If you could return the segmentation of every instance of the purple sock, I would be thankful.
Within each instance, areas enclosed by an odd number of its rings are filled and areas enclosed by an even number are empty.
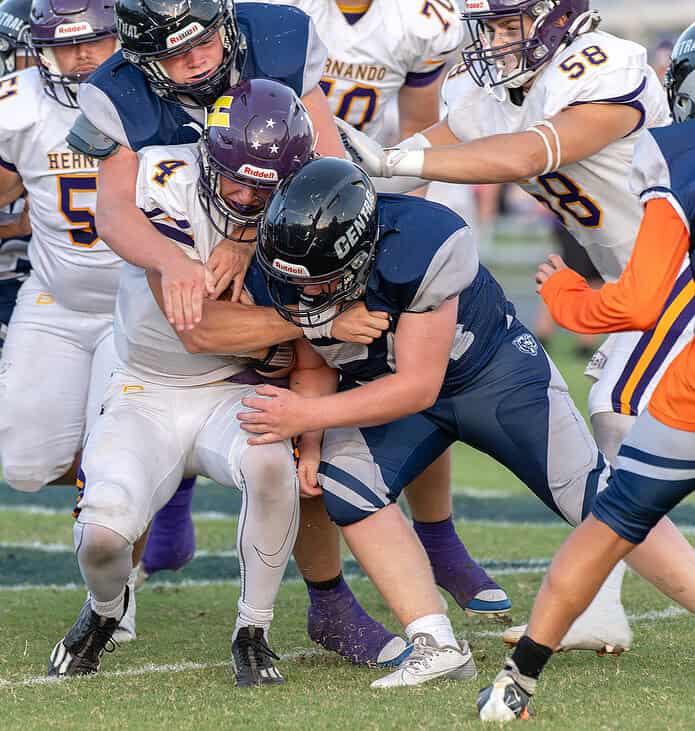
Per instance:
[[[306,581],[310,600],[308,612],[308,634],[312,640],[326,649],[336,652],[353,663],[359,665],[375,665],[382,650],[395,636],[365,612],[340,574],[335,587],[328,589],[320,589]]]
[[[431,523],[413,522],[413,526],[430,560],[436,583],[452,595],[460,606],[464,607],[476,594],[485,589],[496,589],[500,588],[470,555],[456,532],[452,517],[445,520]]]
[[[151,574],[161,570],[179,570],[192,559],[195,552],[195,528],[192,520],[191,507],[196,477],[183,479],[176,492],[166,505],[155,515],[142,560],[146,573]]]

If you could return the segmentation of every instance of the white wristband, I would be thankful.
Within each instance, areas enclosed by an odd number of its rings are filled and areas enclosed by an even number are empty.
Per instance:
[[[404,150],[396,148],[397,149],[386,151],[386,169],[390,174],[386,177],[397,176],[403,176],[422,177],[424,162],[424,150]]]
[[[301,327],[306,339],[311,340],[317,340],[325,338],[331,338],[331,335],[335,312],[335,306],[330,311],[326,313],[329,317],[328,321],[314,326],[309,325]]]
[[[426,149],[432,146],[430,142],[426,136],[418,132],[412,136],[398,143],[397,147],[404,150],[411,150]]]

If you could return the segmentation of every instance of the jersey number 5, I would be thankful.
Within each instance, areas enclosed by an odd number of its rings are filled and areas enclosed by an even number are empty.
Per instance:
[[[92,248],[99,239],[96,230],[94,213],[90,208],[75,206],[73,199],[74,193],[96,193],[98,176],[93,174],[58,175],[58,196],[59,210],[66,220],[74,227],[68,230],[72,245],[85,248]]]

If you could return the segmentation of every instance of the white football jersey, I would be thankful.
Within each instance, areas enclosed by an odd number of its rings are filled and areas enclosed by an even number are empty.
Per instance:
[[[164,385],[193,386],[211,383],[241,372],[247,367],[245,359],[228,356],[188,353],[156,302],[148,284],[145,270],[125,263],[116,301],[114,333],[118,356],[130,371],[144,380]],[[144,147],[138,154],[139,166],[135,202],[158,230],[180,246],[191,257],[206,262],[215,246],[223,238],[212,225],[197,195],[198,165],[197,145]]]
[[[321,38],[329,50],[321,84],[334,114],[383,142],[382,136],[388,133],[384,123],[384,111],[397,101],[399,92],[409,74],[421,74],[433,71],[447,60],[448,55],[457,50],[463,39],[463,27],[455,0],[373,0],[367,12],[353,26],[346,20],[336,0],[269,0],[274,3],[296,6],[312,18]]]
[[[50,294],[63,306],[79,311],[106,313],[112,312],[122,261],[96,234],[94,214],[98,181],[96,159],[69,150],[65,137],[79,114],[79,110],[65,107],[46,94],[38,70],[34,67],[0,79],[0,159],[6,166],[19,172],[29,196],[32,236],[29,246],[29,256],[35,273]]]
[[[26,277],[26,271],[20,272],[22,260],[25,264],[28,259],[27,246],[27,241],[21,238],[9,238],[5,239],[0,239],[0,280],[13,279],[22,279]],[[24,206],[24,199],[20,198],[5,206],[0,208],[0,224],[5,216],[14,217],[22,213]]]
[[[611,282],[618,278],[628,261],[642,216],[639,201],[630,190],[628,181],[635,143],[644,129],[669,124],[670,114],[665,93],[657,77],[647,62],[646,50],[638,44],[598,31],[580,36],[538,74],[520,106],[513,104],[506,88],[482,89],[476,85],[462,66],[452,69],[446,80],[443,93],[448,107],[448,124],[453,133],[464,142],[492,135],[519,132],[572,106],[589,103],[619,103],[638,109],[642,116],[640,125],[630,134],[580,162],[562,166],[556,172],[517,182],[528,192],[553,211],[587,251],[591,260],[604,279]]]

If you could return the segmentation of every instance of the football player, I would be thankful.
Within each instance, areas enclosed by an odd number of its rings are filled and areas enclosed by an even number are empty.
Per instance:
[[[639,203],[628,187],[628,172],[636,140],[646,127],[664,126],[670,117],[664,92],[648,62],[644,47],[597,30],[600,19],[587,0],[472,0],[464,4],[463,15],[474,41],[464,53],[464,63],[450,73],[444,89],[449,111],[446,120],[402,143],[400,149],[386,153],[357,131],[345,127],[369,172],[378,175],[412,175],[458,182],[516,182],[551,209],[582,245],[605,281],[615,280],[627,262],[640,218]],[[625,333],[609,338],[591,362],[586,373],[597,379],[590,392],[588,408],[598,445],[610,461],[668,364],[689,341],[693,320],[689,304],[678,300],[684,306],[647,333]],[[619,564],[589,610],[561,643],[564,648],[625,647],[630,641],[630,632],[619,595],[625,565]],[[695,608],[695,553],[669,520],[664,518],[629,562],[646,578],[657,580],[671,552],[690,553],[690,559],[679,564],[682,573],[660,587],[670,596]],[[510,643],[520,637],[524,627],[504,633]],[[691,587],[684,598],[682,586]],[[408,185],[421,184],[419,177]]]
[[[437,122],[440,117],[440,89],[446,63],[462,42],[464,29],[454,0],[358,0],[276,0],[300,8],[311,17],[321,38],[330,50],[320,82],[334,114],[382,143],[401,139]],[[512,605],[506,594],[472,558],[456,533],[452,517],[449,487],[451,469],[450,454],[447,450],[406,492],[413,519],[413,525],[430,557],[438,584],[450,592],[460,606],[470,612],[495,615],[509,611]],[[460,187],[439,184],[436,191],[427,191],[427,198],[448,204],[452,192],[461,197]]]
[[[73,471],[85,428],[85,415],[94,415],[96,404],[88,399],[99,399],[112,356],[112,313],[122,260],[99,238],[94,227],[97,181],[96,160],[71,152],[64,140],[78,113],[76,97],[77,87],[116,47],[113,8],[96,0],[78,14],[55,12],[49,1],[36,0],[31,17],[31,41],[38,65],[3,78],[0,123],[0,186],[4,192],[24,185],[30,197],[32,236],[30,251],[33,270],[20,292],[3,351],[3,366],[0,387],[0,459],[6,481],[17,489],[33,491]]]
[[[272,661],[278,657],[269,649],[267,636],[273,614],[273,604],[297,534],[299,511],[297,479],[291,442],[258,449],[247,445],[234,414],[243,396],[252,392],[252,385],[263,381],[256,371],[273,365],[265,352],[262,363],[242,357],[188,353],[153,296],[145,269],[126,264],[118,291],[114,329],[118,361],[106,395],[102,412],[89,436],[82,460],[83,485],[75,530],[76,554],[90,594],[74,626],[56,646],[49,659],[49,675],[77,675],[98,672],[101,657],[130,601],[127,583],[133,546],[157,511],[171,498],[184,476],[200,473],[242,492],[242,509],[236,538],[242,583],[231,649],[237,686],[245,687],[285,682]],[[309,116],[293,91],[275,82],[256,80],[230,89],[222,98],[217,111],[209,115],[205,138],[199,145],[152,146],[141,152],[135,203],[151,223],[188,256],[208,263],[216,246],[225,239],[253,240],[255,222],[276,182],[310,158],[315,142]],[[251,301],[269,302],[260,272],[251,269],[245,280]],[[240,135],[228,135],[230,126],[239,125],[248,136],[254,156],[235,144]]]
[[[443,206],[417,198],[376,194],[368,175],[350,161],[324,158],[312,161],[282,183],[270,201],[259,228],[258,259],[269,280],[269,291],[279,312],[295,323],[314,322],[311,345],[340,375],[341,393],[309,399],[272,386],[257,388],[262,397],[246,398],[244,405],[257,411],[238,414],[245,428],[263,435],[250,440],[258,445],[326,427],[319,471],[324,501],[331,518],[341,527],[349,546],[401,622],[415,648],[396,672],[376,682],[375,687],[417,684],[438,676],[461,671],[446,618],[441,615],[426,554],[419,548],[396,503],[399,493],[445,450],[460,439],[493,457],[520,477],[549,508],[576,525],[583,517],[608,470],[557,369],[521,322],[496,281],[479,262],[474,238],[462,218]],[[370,308],[386,310],[391,316],[388,334],[368,346],[345,345],[330,338],[331,318],[342,308],[361,300]],[[281,285],[294,289],[294,299],[287,301]]]
[[[318,153],[344,155],[327,101],[319,85],[327,53],[309,18],[298,9],[247,3],[238,8],[226,0],[193,0],[183,6],[173,0],[118,0],[115,7],[121,49],[80,90],[80,105],[84,114],[68,137],[73,147],[100,158],[100,184],[96,215],[99,231],[109,245],[131,264],[160,272],[166,315],[180,331],[200,321],[203,293],[221,289],[233,278],[232,299],[238,299],[244,274],[253,252],[253,243],[234,243],[226,266],[208,290],[203,265],[186,256],[163,236],[134,204],[138,151],[147,146],[196,142],[203,128],[207,106],[212,105],[211,114],[224,114],[226,109],[213,107],[220,93],[239,79],[270,78],[286,84],[300,96],[311,118],[317,138]],[[304,502],[297,561],[310,586],[309,635],[359,663],[398,659],[403,649],[402,642],[371,619],[362,609],[341,576],[338,534],[328,519],[320,500]],[[193,554],[193,526],[190,514],[192,491],[185,483],[155,520],[143,560],[146,569],[177,568]],[[373,335],[380,333],[384,319],[364,312]]]
[[[27,251],[27,246],[31,231],[21,183],[17,181],[15,189],[4,192],[0,197],[0,355],[19,287],[26,278],[30,269]],[[31,57],[26,44],[29,26],[30,0],[4,0],[0,5],[0,76],[21,70],[31,63]],[[4,97],[2,85],[0,81],[0,100]]]
[[[607,489],[597,497],[590,516],[574,531],[556,555],[536,599],[528,629],[492,685],[482,690],[477,701],[482,720],[505,721],[528,717],[528,705],[542,670],[573,619],[585,608],[613,566],[640,543],[663,516],[695,489],[695,385],[694,374],[695,344],[694,340],[672,361],[621,447]],[[641,225],[628,265],[618,281],[594,292],[585,280],[555,256],[541,266],[537,275],[539,291],[560,324],[578,332],[610,332],[652,329],[672,304],[675,290],[684,298],[692,298],[694,287],[690,271],[693,253],[692,232],[695,221],[694,169],[695,159],[695,23],[682,34],[675,45],[666,83],[675,123],[672,127],[652,129],[637,142],[631,184],[645,206]],[[684,555],[675,552],[661,570],[671,572]]]

